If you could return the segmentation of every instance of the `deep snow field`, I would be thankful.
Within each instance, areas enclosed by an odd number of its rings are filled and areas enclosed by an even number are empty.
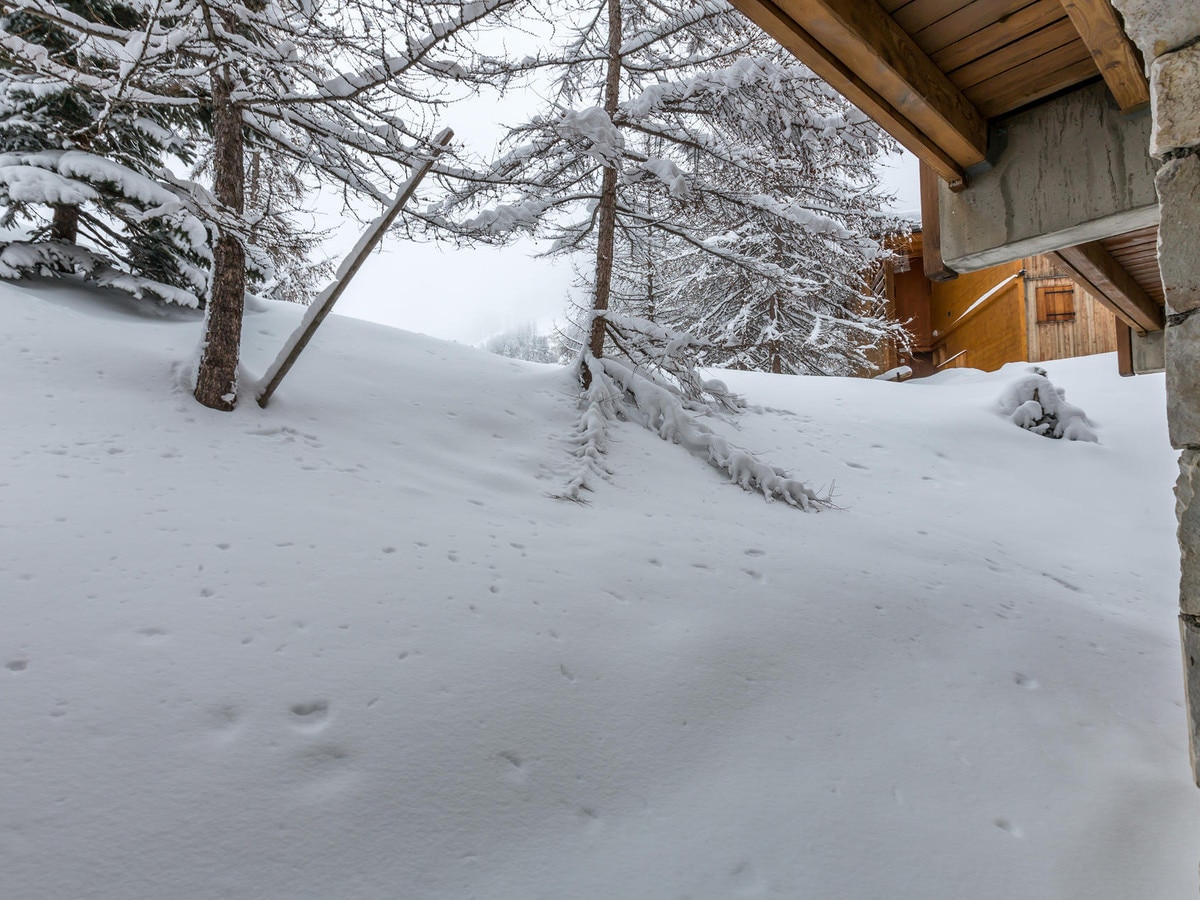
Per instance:
[[[1175,455],[1167,444],[1161,375],[1120,380],[1111,355],[1049,364],[1049,375],[1095,422],[1100,444],[1051,441],[1018,429],[995,412],[996,399],[1025,366],[988,375],[963,370],[908,384],[727,373],[752,409],[718,430],[818,487],[836,482],[835,508],[810,515],[741,491],[699,460],[630,423],[616,425],[609,460],[615,475],[583,505],[552,499],[572,470],[565,441],[578,415],[569,373],[337,316],[327,322],[265,412],[247,396],[232,415],[202,409],[178,384],[175,365],[193,354],[201,324],[63,285],[0,287],[0,899],[190,900],[194,898],[803,898],[807,900],[990,900],[996,898],[1151,900],[1195,897],[1200,849],[1200,793],[1189,782],[1176,618]],[[273,304],[245,319],[246,367],[261,373],[303,310]]]

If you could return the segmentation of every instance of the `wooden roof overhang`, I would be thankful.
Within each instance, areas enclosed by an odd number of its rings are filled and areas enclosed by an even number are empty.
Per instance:
[[[970,168],[986,161],[989,122],[1046,97],[1103,77],[1124,112],[1149,104],[1148,88],[1137,50],[1124,33],[1109,0],[731,0],[738,8],[952,185],[965,180]]]
[[[1060,94],[1102,79],[1123,114],[1133,113],[1149,105],[1149,91],[1141,57],[1125,33],[1110,0],[730,0],[740,10],[875,121],[922,162],[922,203],[930,277],[954,277],[951,269],[938,270],[938,222],[931,222],[928,205],[935,202],[939,177],[955,192],[968,188],[974,167],[987,168],[996,122]],[[1162,286],[1153,252],[1157,226],[1057,251],[1067,271],[1139,333],[1162,328]]]

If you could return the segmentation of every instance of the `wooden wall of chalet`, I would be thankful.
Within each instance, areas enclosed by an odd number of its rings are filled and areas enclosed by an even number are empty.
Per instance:
[[[1023,290],[1019,273],[1022,267],[1019,261],[972,273],[966,273],[950,281],[931,284],[931,306],[933,363],[936,368],[967,367],[991,371],[1010,361],[1025,359],[1027,345]]]
[[[919,232],[906,245],[900,258],[880,273],[895,316],[908,324],[914,338],[911,352],[901,355],[893,345],[879,350],[871,359],[876,369],[861,374],[869,376],[902,365],[909,365],[917,378],[945,368],[966,367],[992,371],[1009,362],[1037,362],[1113,351],[1117,348],[1115,315],[1070,280],[1045,257],[1036,257],[961,275],[951,281],[934,283],[924,277]]]
[[[917,376],[931,374],[932,369],[928,362],[932,342],[931,335],[930,304],[931,282],[924,276],[922,258],[918,255],[902,255],[885,267],[881,273],[883,284],[875,284],[876,290],[882,289],[890,300],[889,311],[895,319],[906,323],[912,338],[911,351],[902,355],[893,342],[886,342],[867,354],[873,368],[859,373],[866,378],[903,365],[909,365]],[[920,233],[911,237],[916,246],[916,254],[920,253]]]
[[[1028,336],[1028,361],[1036,362],[1116,351],[1116,319],[1112,312],[1072,282],[1044,256],[1025,259],[1025,313]],[[1056,296],[1070,294],[1073,307],[1069,311],[1060,309]]]

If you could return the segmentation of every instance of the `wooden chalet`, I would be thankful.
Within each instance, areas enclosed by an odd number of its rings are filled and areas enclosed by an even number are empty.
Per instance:
[[[924,272],[922,231],[917,230],[895,247],[896,256],[881,269],[876,285],[887,296],[891,315],[907,323],[914,342],[907,351],[889,345],[873,361],[878,372],[907,366],[915,377],[924,377],[946,368],[966,367],[992,371],[1011,361],[1037,362],[1116,351],[1122,374],[1133,374],[1129,340],[1119,341],[1120,331],[1129,332],[1107,305],[1083,288],[1048,255],[1027,257],[943,281],[932,281]]]
[[[1164,292],[1156,259],[1158,206],[1149,154],[1149,89],[1140,53],[1126,36],[1109,0],[735,0],[734,4],[921,159],[922,263],[928,279],[938,284],[997,265],[1042,256],[1116,316],[1124,372],[1161,369]],[[1084,176],[1103,172],[1114,174],[1101,197]],[[1026,338],[1039,356],[1042,336],[1054,343],[1054,333],[1038,331],[1037,322]],[[1133,362],[1134,335],[1150,340]],[[937,291],[935,303],[954,304],[950,292]],[[995,339],[1017,342],[1012,334]]]
[[[1132,372],[1165,369],[1167,420],[1171,444],[1180,451],[1180,476],[1176,492],[1181,571],[1179,615],[1193,775],[1200,785],[1200,3],[1195,0],[732,0],[733,4],[885,129],[921,161],[922,265],[931,282],[961,281],[985,269],[1043,255],[1114,314],[1123,358]],[[934,306],[928,352],[935,352],[934,331],[946,316]]]

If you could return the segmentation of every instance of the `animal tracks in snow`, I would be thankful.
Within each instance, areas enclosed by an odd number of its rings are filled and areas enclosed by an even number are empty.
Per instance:
[[[272,438],[276,438],[280,443],[289,443],[302,442],[314,449],[318,449],[323,446],[319,438],[315,435],[304,433],[287,426],[275,426],[252,429],[245,433],[249,435]]]

